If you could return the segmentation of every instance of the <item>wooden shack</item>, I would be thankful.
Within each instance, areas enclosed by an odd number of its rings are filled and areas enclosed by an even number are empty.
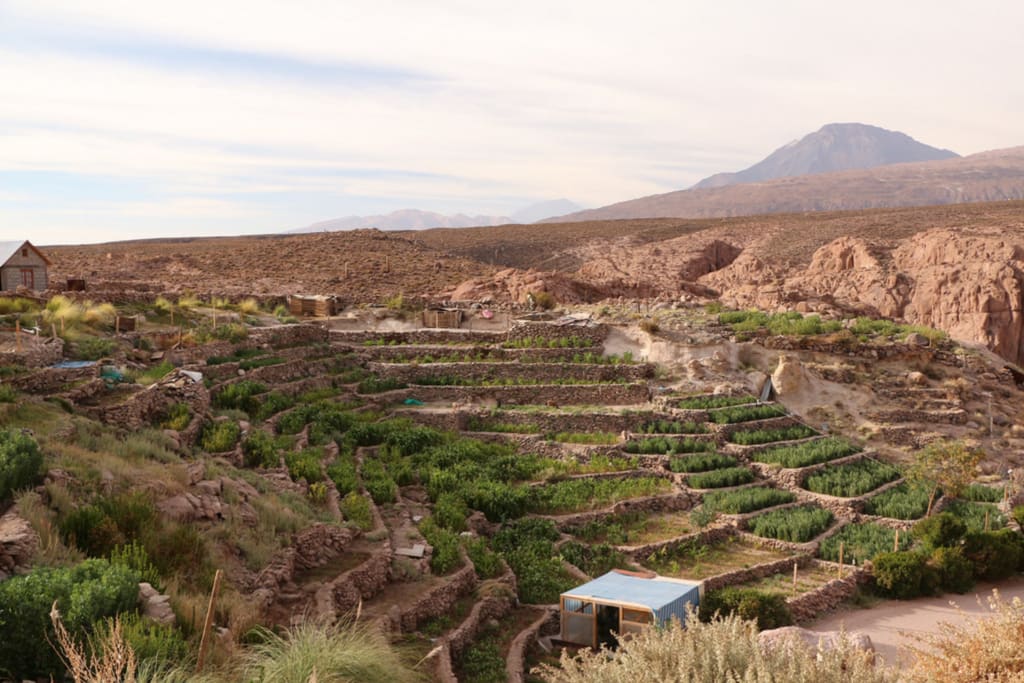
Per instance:
[[[425,309],[422,313],[422,326],[426,328],[460,328],[463,320],[463,311],[459,309],[439,308]]]
[[[341,310],[341,304],[337,296],[313,295],[293,295],[288,298],[290,312],[294,317],[313,316],[323,317],[335,315]]]
[[[0,291],[16,291],[19,287],[32,291],[42,291],[48,289],[48,267],[52,265],[46,256],[28,241],[0,242]]]

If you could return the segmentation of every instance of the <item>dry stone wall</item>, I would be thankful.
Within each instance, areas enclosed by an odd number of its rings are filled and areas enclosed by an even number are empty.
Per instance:
[[[445,583],[426,593],[402,611],[400,623],[402,632],[410,632],[416,630],[420,623],[446,612],[458,599],[467,594],[478,585],[474,566],[464,558],[464,566],[446,579]]]
[[[391,379],[414,384],[418,379],[428,377],[456,377],[463,380],[519,379],[537,381],[556,381],[570,378],[585,381],[612,381],[623,380],[636,381],[651,378],[655,372],[652,364],[618,364],[502,363],[473,362],[435,363],[424,365],[405,363],[383,363],[371,362],[368,369],[382,379]]]
[[[427,402],[453,402],[496,401],[504,404],[602,405],[633,405],[648,402],[649,389],[646,383],[628,384],[538,385],[508,386],[416,386],[376,395],[382,400],[391,401],[413,398]]]
[[[99,371],[98,364],[79,368],[56,368],[48,367],[4,380],[4,382],[23,392],[35,394],[50,394],[59,392],[66,386],[85,379],[98,377]]]

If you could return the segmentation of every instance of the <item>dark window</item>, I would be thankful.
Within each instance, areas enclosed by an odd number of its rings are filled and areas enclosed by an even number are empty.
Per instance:
[[[28,256],[28,250],[27,248],[23,248],[21,251],[21,255],[23,258],[27,258]]]

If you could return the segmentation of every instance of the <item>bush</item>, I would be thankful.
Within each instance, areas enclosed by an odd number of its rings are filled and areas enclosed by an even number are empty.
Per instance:
[[[965,534],[967,530],[966,524],[960,519],[947,511],[921,520],[915,524],[911,532],[927,551],[942,547],[952,547],[958,545]]]
[[[756,445],[760,444],[801,439],[813,436],[818,432],[804,425],[793,425],[793,426],[774,429],[766,429],[750,430],[733,432],[727,437],[729,441],[742,445]]]
[[[242,380],[242,381],[226,386],[213,397],[212,403],[215,408],[226,409],[236,409],[244,411],[251,416],[257,414],[261,405],[255,397],[266,392],[266,385],[252,380]]]
[[[647,434],[702,434],[708,431],[705,425],[690,421],[681,422],[666,420],[657,420],[644,423],[638,431]]]
[[[323,480],[321,461],[323,457],[323,451],[319,448],[308,448],[300,452],[291,451],[285,453],[284,457],[286,466],[292,480],[297,482],[304,479],[308,484]]]
[[[374,502],[378,505],[393,503],[397,500],[397,484],[388,473],[384,465],[379,460],[367,459],[363,463],[361,473],[364,485]]]
[[[438,526],[433,517],[427,517],[419,524],[419,530],[433,549],[430,562],[432,571],[436,574],[441,575],[447,574],[458,566],[461,562],[459,551],[459,536],[453,532]]]
[[[93,337],[86,337],[74,343],[74,358],[81,360],[98,360],[111,355],[117,346],[112,340]]]
[[[1013,508],[1011,513],[1013,518],[1023,530],[1024,528],[1024,505],[1018,505]]]
[[[0,501],[9,498],[13,492],[33,484],[39,475],[43,460],[38,444],[32,436],[15,429],[0,430]]]
[[[706,593],[700,604],[700,619],[708,622],[717,614],[724,616],[734,614],[742,619],[756,621],[758,629],[763,630],[776,628],[793,624],[793,619],[783,595],[765,592],[754,589],[733,586]]]
[[[461,497],[453,493],[444,493],[439,496],[434,506],[433,515],[438,524],[442,527],[455,532],[466,531],[466,518],[469,513],[469,509]]]
[[[345,496],[358,490],[358,477],[355,462],[352,456],[341,455],[330,464],[327,468],[327,475],[334,483],[337,489],[339,496]]]
[[[812,474],[805,481],[804,488],[813,492],[840,497],[853,497],[862,495],[899,478],[899,470],[890,465],[873,460],[866,459],[852,463],[827,467]]]
[[[969,559],[964,556],[963,549],[959,547],[938,547],[933,552],[928,562],[938,576],[942,589],[964,595],[974,587],[974,567]]]
[[[676,454],[714,451],[715,443],[710,441],[687,439],[679,439],[663,437],[653,437],[625,443],[622,448],[626,453],[637,454]]]
[[[580,569],[586,574],[593,577],[602,575],[614,569],[621,569],[629,567],[629,560],[613,546],[605,543],[590,545],[579,544],[573,540],[560,546],[559,550],[563,558]]]
[[[592,509],[630,498],[649,496],[664,492],[672,486],[668,480],[660,477],[645,476],[619,479],[572,479],[532,488],[529,493],[529,510],[544,514],[555,514]]]
[[[927,556],[916,552],[886,552],[877,555],[873,561],[873,572],[876,584],[885,595],[899,599],[909,599],[931,594],[930,581],[925,575],[930,572],[926,564]]]
[[[275,468],[280,465],[280,457],[273,437],[264,431],[259,429],[251,432],[242,442],[242,449],[244,457],[244,463],[246,467],[253,467]]]
[[[770,448],[754,454],[751,459],[760,462],[780,464],[783,468],[800,468],[844,457],[857,452],[861,449],[840,438],[829,437],[810,442]]]
[[[1005,491],[1003,487],[996,487],[979,484],[970,484],[960,493],[960,497],[968,501],[979,502],[998,503],[1003,499]]]
[[[160,426],[163,429],[168,429],[177,431],[181,431],[187,428],[191,421],[192,415],[188,404],[184,403],[175,403],[169,409],[163,419]]]
[[[755,487],[732,491],[717,491],[704,494],[703,507],[710,510],[727,514],[741,514],[795,501],[795,494],[789,491],[763,487]]]
[[[551,520],[535,518],[528,518],[502,527],[494,537],[492,544],[494,549],[501,554],[516,574],[520,601],[531,604],[552,604],[558,602],[560,594],[576,585],[576,581],[564,571],[553,542],[560,538],[560,533]]]
[[[769,405],[760,405],[729,407],[709,412],[709,420],[719,424],[731,424],[785,416],[787,412],[783,406],[773,404]]]
[[[921,518],[926,513],[931,492],[930,488],[919,485],[911,485],[904,483],[865,500],[865,513],[868,514],[897,519],[908,520]]]
[[[264,396],[260,405],[253,416],[257,420],[265,420],[272,416],[290,408],[295,404],[295,399],[278,391],[271,391]]]
[[[345,520],[354,524],[364,532],[372,530],[374,525],[370,503],[365,497],[354,491],[346,495],[340,500],[339,505],[340,510]]]
[[[731,456],[715,453],[691,455],[679,458],[672,458],[669,463],[669,471],[676,472],[688,473],[695,472],[702,472],[735,466],[737,461]]]
[[[18,393],[13,386],[4,384],[5,385],[0,385],[0,403],[14,403],[17,401]]]
[[[483,580],[496,577],[502,573],[503,566],[499,555],[491,550],[484,539],[476,538],[465,541],[464,546],[477,574],[478,578]]]
[[[407,384],[395,379],[379,379],[375,377],[370,377],[359,382],[357,386],[357,393],[362,394],[370,394],[379,393],[406,388]]]
[[[225,420],[207,424],[203,431],[200,441],[201,448],[210,453],[219,453],[233,450],[241,434],[241,429],[238,423],[230,420]]]
[[[700,489],[718,488],[741,485],[754,481],[754,472],[744,467],[730,467],[732,468],[719,469],[697,474],[692,474],[687,477],[687,485],[693,488]]]
[[[750,522],[750,529],[755,535],[797,543],[805,543],[822,533],[832,523],[833,515],[829,510],[808,506],[777,510],[773,510],[753,518]]]
[[[106,557],[117,547],[133,540],[142,539],[143,534],[152,528],[157,518],[152,502],[144,493],[138,493],[100,499],[97,503],[80,507],[69,512],[59,519],[58,526],[63,541],[78,548],[91,557]]]
[[[139,576],[140,580],[149,583],[157,589],[163,587],[159,572],[150,559],[148,552],[142,544],[137,541],[133,541],[125,545],[115,548],[111,553],[109,558],[111,563],[131,570]]]
[[[838,532],[823,540],[819,549],[819,554],[822,559],[835,562],[839,561],[839,547],[843,544],[843,561],[848,564],[854,562],[861,564],[881,553],[894,551],[895,530],[872,523],[847,524]],[[909,534],[901,533],[899,550],[909,549],[912,540]]]
[[[996,505],[989,503],[974,503],[959,500],[955,500],[945,507],[945,511],[954,515],[962,520],[966,524],[968,531],[983,531],[1000,529],[1006,525],[1006,518]]]
[[[1018,532],[1007,529],[991,532],[971,532],[964,537],[963,554],[972,564],[976,578],[988,581],[997,581],[1007,578],[1017,572],[1022,563],[1022,537]]]
[[[100,559],[90,559],[70,568],[38,568],[29,573],[0,582],[0,631],[5,635],[0,641],[0,664],[8,675],[19,680],[36,677],[63,679],[64,665],[50,643],[57,642],[49,616],[54,601],[70,634],[78,637],[86,637],[97,621],[135,608],[138,598],[138,576],[131,570]]]

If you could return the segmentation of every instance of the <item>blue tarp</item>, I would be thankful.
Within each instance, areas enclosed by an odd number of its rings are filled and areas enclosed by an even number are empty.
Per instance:
[[[97,361],[63,361],[52,366],[53,368],[74,369],[94,366],[97,365]]]
[[[675,616],[681,623],[685,623],[685,607],[688,603],[697,608],[700,598],[700,584],[696,582],[687,582],[662,578],[648,579],[623,574],[613,571],[562,594],[566,601],[567,608],[571,609],[570,601],[584,601],[591,600],[603,603],[638,605],[649,608],[658,622],[667,623]]]

